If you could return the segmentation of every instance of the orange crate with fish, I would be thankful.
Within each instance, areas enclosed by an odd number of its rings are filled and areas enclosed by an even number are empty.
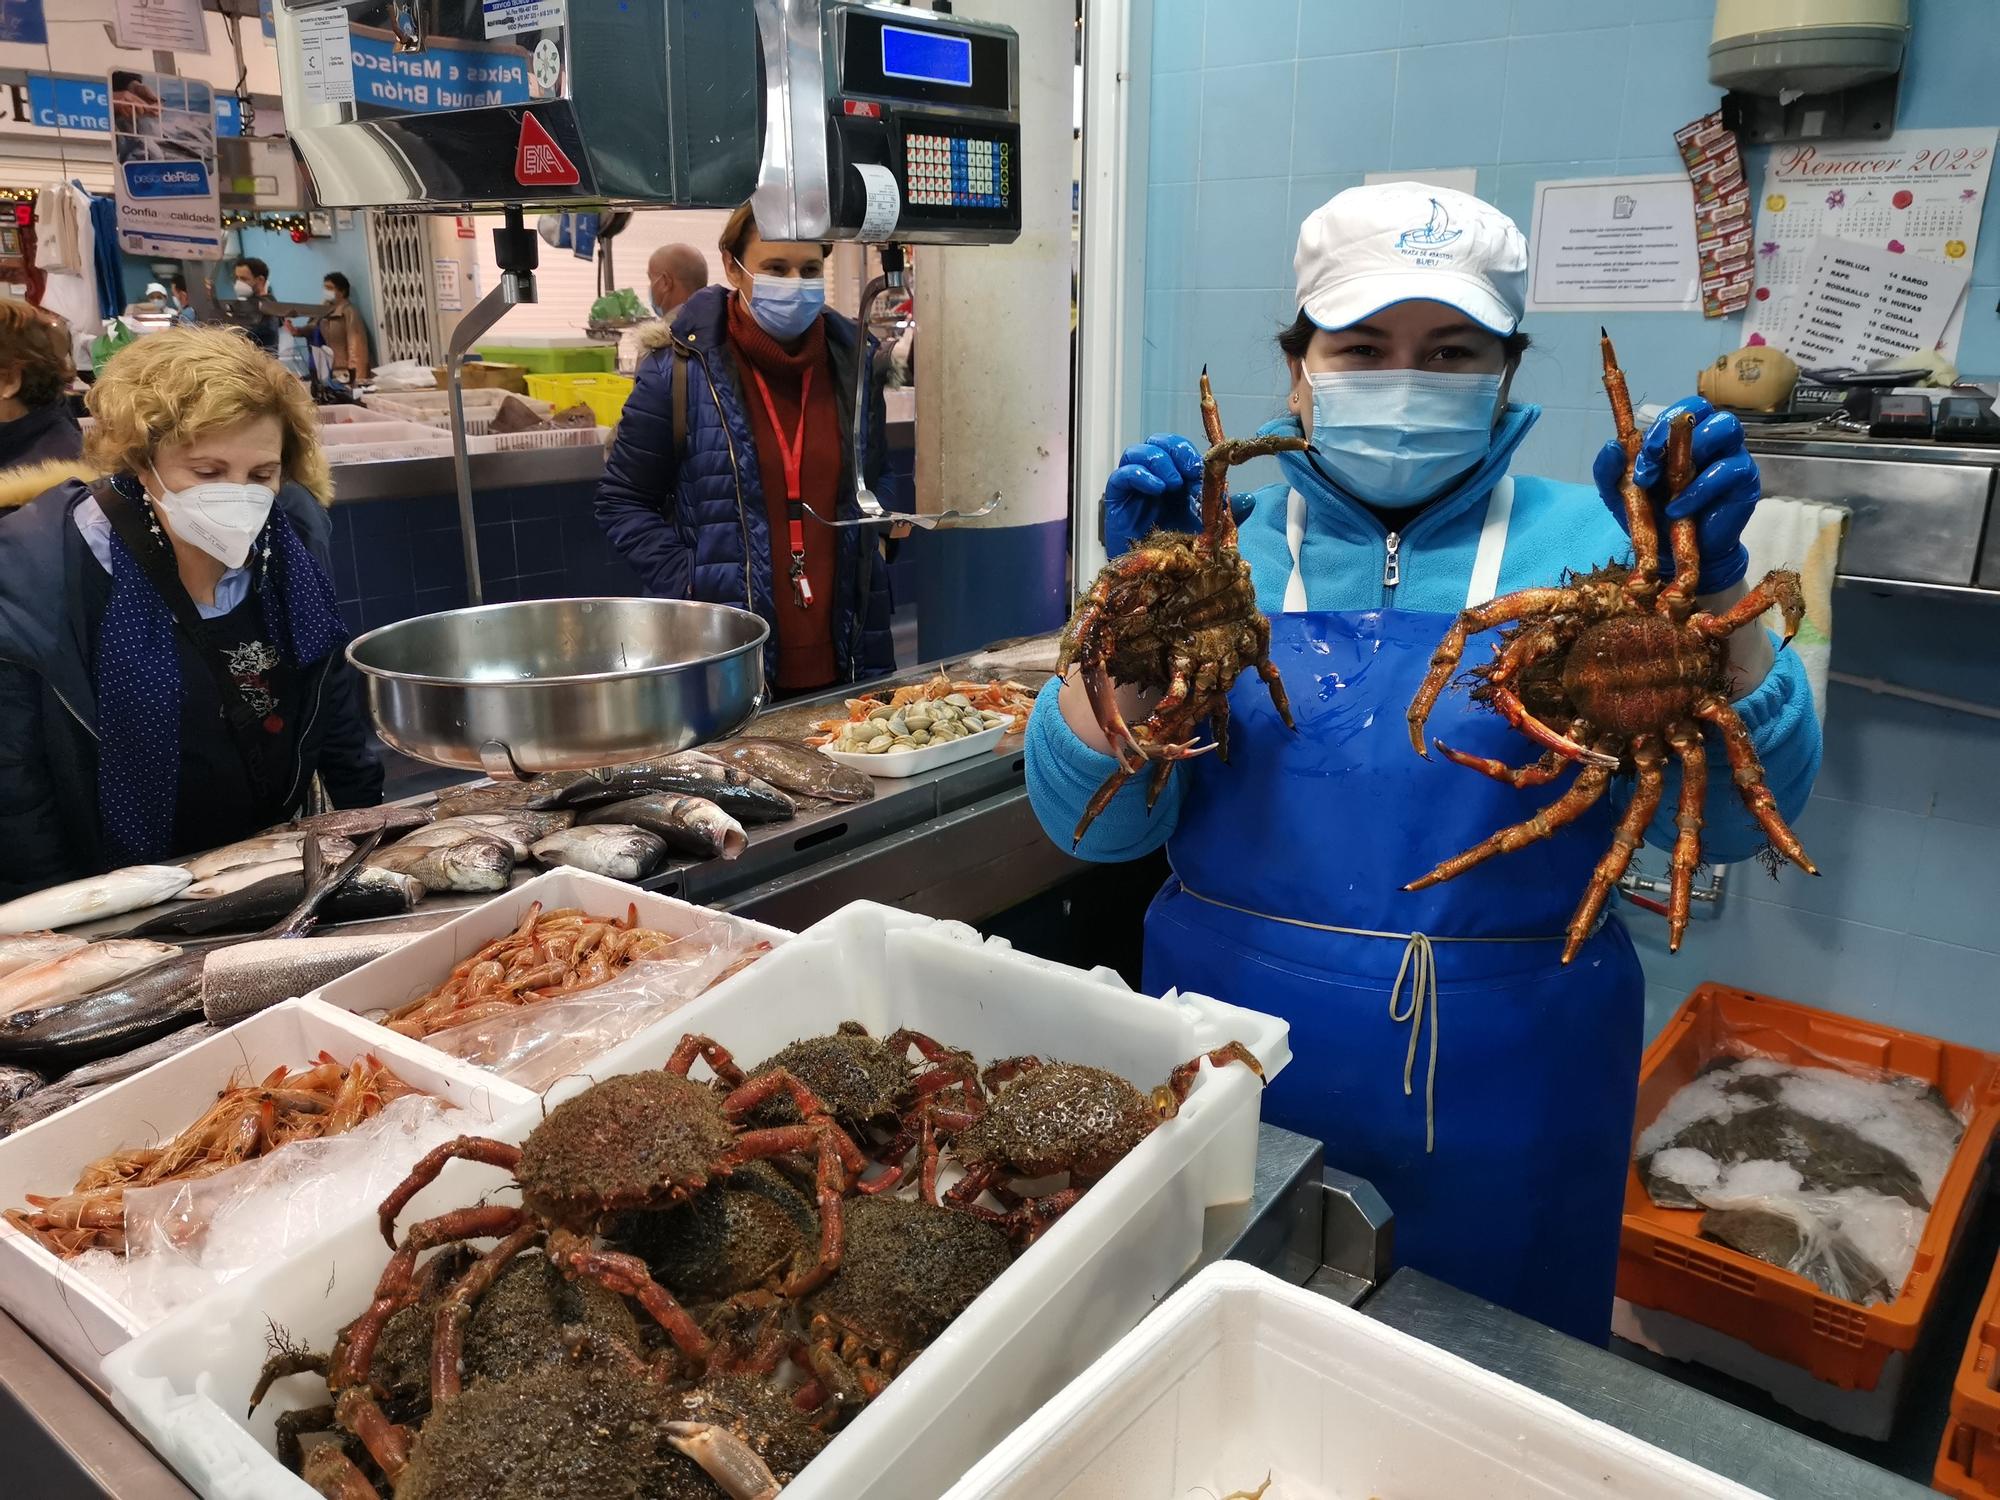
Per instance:
[[[1643,1055],[1635,1124],[1636,1146],[1687,1086],[1726,1067],[1762,1074],[1767,1086],[1803,1070],[1830,1070],[1900,1089],[1906,1097],[1942,1102],[1963,1124],[1954,1149],[1937,1163],[1935,1191],[1893,1189],[1927,1210],[1906,1275],[1881,1282],[1862,1301],[1829,1294],[1823,1284],[1715,1239],[1716,1221],[1701,1207],[1663,1207],[1649,1190],[1636,1149],[1626,1194],[1614,1329],[1622,1336],[1676,1358],[1694,1360],[1755,1384],[1789,1407],[1852,1433],[1886,1437],[1908,1363],[1930,1320],[1945,1270],[1985,1176],[1987,1154],[2000,1119],[2000,1055],[1721,985],[1707,983],[1694,991]]]
[[[1949,1416],[1934,1469],[1932,1488],[1963,1500],[2000,1500],[2000,1262],[1995,1263],[1967,1337],[1949,1401]]]

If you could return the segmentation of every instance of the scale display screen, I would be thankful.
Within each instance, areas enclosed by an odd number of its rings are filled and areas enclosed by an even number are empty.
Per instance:
[[[972,82],[972,45],[969,37],[946,35],[885,24],[881,29],[882,71],[885,77],[968,88]]]

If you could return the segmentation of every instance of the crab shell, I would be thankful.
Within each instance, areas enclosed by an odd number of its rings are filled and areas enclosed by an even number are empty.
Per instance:
[[[737,1137],[722,1110],[722,1096],[710,1087],[670,1072],[650,1071],[613,1076],[556,1106],[524,1141],[517,1175],[525,1208],[543,1222],[592,1227],[608,1213],[641,1206],[662,1208],[688,1200],[708,1187],[714,1167]]]
[[[872,1349],[916,1352],[932,1342],[1012,1262],[1012,1245],[1006,1232],[994,1224],[916,1199],[879,1197],[852,1199],[847,1205],[847,1251],[840,1273],[805,1299],[802,1309],[809,1319],[822,1318]]]
[[[753,1077],[783,1067],[824,1102],[842,1127],[852,1131],[878,1120],[895,1116],[906,1104],[913,1072],[908,1056],[869,1034],[858,1022],[843,1022],[834,1034],[796,1039],[750,1072]],[[789,1097],[777,1096],[760,1106],[751,1119],[755,1125],[797,1124],[799,1115]]]
[[[1005,1085],[985,1115],[956,1138],[953,1152],[967,1168],[994,1164],[1016,1179],[1033,1179],[1067,1172],[1086,1180],[1102,1176],[1152,1132],[1159,1122],[1159,1107],[1119,1074],[1086,1065],[1054,1062],[1030,1069]]]
[[[819,1239],[819,1220],[813,1200],[770,1162],[754,1162],[734,1171],[724,1183],[680,1206],[664,1210],[636,1210],[622,1215],[607,1229],[607,1241],[616,1248],[638,1255],[661,1283],[682,1299],[717,1300],[766,1285],[775,1277],[789,1274],[801,1255],[809,1265]]]

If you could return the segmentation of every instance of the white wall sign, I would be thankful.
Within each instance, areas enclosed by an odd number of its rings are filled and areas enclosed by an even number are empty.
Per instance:
[[[207,83],[172,75],[119,71],[110,74],[116,215],[120,248],[127,252],[203,260],[220,258],[224,244],[217,179],[217,152],[212,88]]]
[[[207,54],[209,46],[199,0],[116,0],[114,11],[114,32],[118,46],[137,50],[159,50]]]
[[[461,287],[460,263],[455,259],[440,257],[434,260],[435,277],[438,307],[440,311],[455,312],[463,310],[463,299]]]
[[[1692,183],[1683,173],[1537,182],[1529,260],[1530,286],[1527,307],[1529,311],[1681,311],[1701,308]]]
[[[305,98],[311,102],[325,104],[350,103],[354,100],[353,59],[347,13],[340,6],[298,13],[295,19],[300,51],[300,82]]]

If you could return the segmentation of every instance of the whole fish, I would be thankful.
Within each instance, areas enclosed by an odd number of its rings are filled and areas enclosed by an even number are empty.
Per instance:
[[[53,1079],[51,1088],[94,1088],[122,1080],[217,1034],[220,1028],[202,1024],[192,1024],[130,1051],[81,1065]]]
[[[51,1085],[31,1092],[0,1111],[0,1137],[4,1137],[61,1111],[89,1096],[106,1085],[79,1087]]]
[[[734,860],[747,848],[747,835],[739,822],[712,802],[693,796],[657,793],[586,811],[581,820],[584,825],[633,825],[658,835],[672,850],[701,857]]]
[[[71,1065],[140,1046],[201,1018],[201,983],[206,954],[187,952],[113,984],[77,998],[0,1017],[0,1061]],[[261,934],[273,938],[297,937],[310,929],[322,905],[355,873],[380,835],[369,835],[338,866],[324,866],[316,844],[306,843],[306,894],[282,922]]]
[[[436,818],[443,819],[461,816],[469,813],[496,812],[524,809],[534,805],[535,789],[540,781],[534,782],[474,782],[441,789],[435,794]]]
[[[641,879],[657,868],[667,854],[667,845],[660,836],[634,825],[602,824],[561,830],[535,843],[532,849],[535,860],[548,867],[569,866],[610,878],[628,881]]]
[[[282,862],[301,858],[303,843],[311,835],[296,831],[282,831],[260,835],[201,854],[184,863],[194,881],[203,881],[244,866]],[[319,841],[321,857],[331,863],[344,859],[352,852],[353,844],[344,837],[322,837]]]
[[[0,977],[85,946],[88,940],[78,936],[42,931],[0,937]]]
[[[281,918],[297,904],[307,888],[303,868],[266,873],[263,879],[222,896],[168,909],[121,933],[125,937],[191,936],[221,932],[253,932]],[[359,921],[398,914],[410,910],[426,892],[422,886],[387,871],[364,866],[325,903],[324,916],[330,922]]]
[[[20,1067],[6,1066],[0,1068],[0,1110],[10,1107],[29,1095],[48,1086],[47,1081],[38,1073],[33,1070]]]
[[[26,934],[134,911],[170,899],[196,878],[187,869],[172,865],[138,865],[44,889],[0,906],[0,933]]]
[[[0,1015],[34,1007],[50,1005],[92,992],[161,962],[181,955],[180,947],[145,940],[111,939],[97,942],[0,979]]]
[[[202,1010],[209,1024],[222,1027],[296,996],[306,994],[370,961],[398,950],[422,934],[408,932],[378,933],[362,932],[290,939],[256,940],[230,946],[210,954],[203,969]]]
[[[396,846],[410,848],[443,847],[481,836],[497,838],[509,844],[518,863],[529,858],[529,848],[535,841],[570,825],[576,816],[573,811],[533,811],[524,809],[506,813],[469,814],[440,821],[406,835]]]
[[[177,899],[184,901],[203,901],[230,894],[279,875],[300,874],[302,887],[303,860],[292,859],[263,864],[246,864],[197,882],[183,890]]]
[[[558,786],[552,785],[533,804],[538,807],[594,808],[651,794],[670,793],[707,799],[744,824],[783,822],[797,815],[797,805],[776,787],[698,751],[662,759],[588,771]]]
[[[841,765],[798,741],[753,736],[736,738],[705,746],[705,751],[722,762],[756,777],[789,794],[836,802],[858,802],[872,799],[877,792],[873,777]]]
[[[336,810],[296,820],[281,831],[298,830],[325,836],[355,837],[378,831],[385,838],[391,838],[432,821],[429,809],[408,804],[393,803],[370,807]]]
[[[471,837],[441,846],[409,846],[406,842],[378,851],[369,858],[372,866],[412,877],[433,892],[492,892],[507,889],[515,862],[510,843],[485,833],[473,833]]]

